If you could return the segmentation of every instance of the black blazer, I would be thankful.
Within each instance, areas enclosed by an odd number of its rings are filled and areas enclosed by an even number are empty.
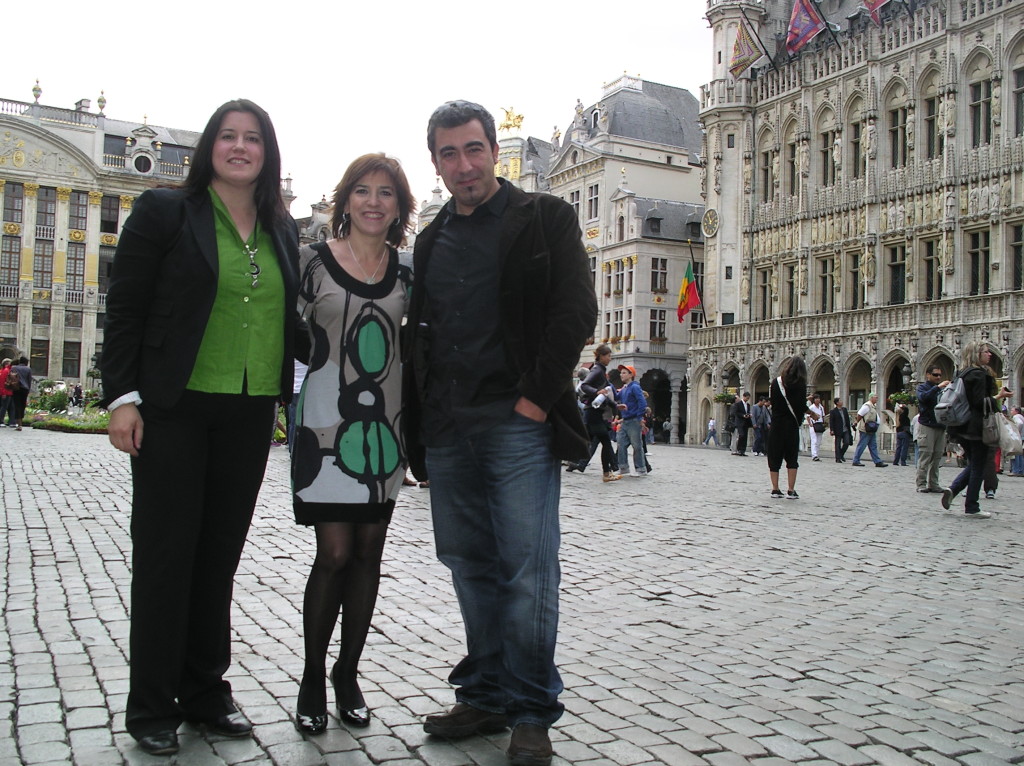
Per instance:
[[[502,219],[499,244],[500,280],[500,311],[509,369],[518,374],[518,393],[545,410],[553,429],[552,453],[560,459],[580,460],[589,456],[589,438],[583,426],[573,385],[581,348],[594,332],[598,305],[576,215],[567,203],[548,194],[523,192],[515,186],[509,187],[509,202]],[[420,440],[420,412],[425,396],[430,353],[429,308],[423,284],[433,245],[448,213],[444,211],[417,236],[414,252],[414,283],[403,343],[405,396],[403,423],[410,467],[417,478],[426,478],[424,450]]]
[[[184,189],[153,189],[140,195],[121,233],[115,257],[107,300],[101,369],[103,388],[102,407],[130,391],[139,391],[143,401],[170,408],[179,400],[191,375],[215,298],[219,264],[218,260],[213,205],[208,194],[189,195]],[[298,280],[297,270],[298,236],[294,221],[289,218],[272,228],[271,232],[284,282],[285,296],[284,356],[281,377],[281,396],[286,400],[291,398]]]

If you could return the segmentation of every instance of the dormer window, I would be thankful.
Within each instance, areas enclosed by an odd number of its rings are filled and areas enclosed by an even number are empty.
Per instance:
[[[591,125],[592,129],[597,129],[600,117],[600,111],[596,109],[592,112],[591,119]]]

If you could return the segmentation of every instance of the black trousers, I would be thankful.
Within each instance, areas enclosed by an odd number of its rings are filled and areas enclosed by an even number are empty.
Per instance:
[[[841,460],[845,458],[845,454],[850,445],[851,441],[849,436],[849,432],[834,433],[834,445],[835,457],[837,460]]]
[[[266,466],[276,398],[186,392],[174,407],[165,409],[142,403],[143,441],[138,457],[132,459],[133,493],[131,526],[132,564],[130,647],[130,683],[126,709],[126,729],[136,738],[177,727],[184,720],[213,718],[234,710],[229,683],[222,678],[230,663],[230,610],[234,578]]]
[[[735,430],[738,436],[738,439],[735,451],[741,453],[746,453],[748,434],[748,427],[741,426]]]

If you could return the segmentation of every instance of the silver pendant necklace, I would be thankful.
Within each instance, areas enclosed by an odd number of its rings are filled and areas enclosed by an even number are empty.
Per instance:
[[[261,272],[261,268],[256,261],[256,256],[258,252],[258,247],[251,247],[247,241],[243,246],[244,250],[250,261],[249,268],[249,276],[252,278],[251,287],[256,288],[259,283],[258,278]],[[255,237],[256,233],[254,230],[251,240],[255,244]]]
[[[376,283],[378,274],[382,265],[385,261],[386,247],[380,257],[376,268],[372,275],[368,276],[364,268],[355,255],[348,237],[345,241],[352,259],[360,269],[363,275],[363,281],[367,284],[371,285]]]

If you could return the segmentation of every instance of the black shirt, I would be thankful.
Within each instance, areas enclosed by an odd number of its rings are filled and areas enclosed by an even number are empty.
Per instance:
[[[451,200],[441,214],[444,218],[431,251],[423,282],[429,307],[430,343],[430,362],[422,424],[422,439],[426,446],[450,446],[458,437],[480,433],[509,417],[519,396],[516,378],[507,362],[500,318],[500,276],[499,247],[502,218],[508,203],[508,189],[503,180],[497,193],[467,216],[455,212],[455,201]]]

